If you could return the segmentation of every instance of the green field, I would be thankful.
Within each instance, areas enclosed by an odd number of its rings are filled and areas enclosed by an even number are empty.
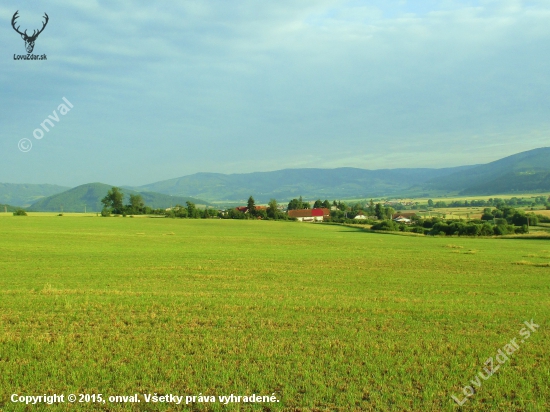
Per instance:
[[[351,227],[293,222],[37,216],[19,217],[0,217],[0,411],[82,410],[169,411],[189,410],[388,411],[492,410],[549,411],[550,245],[549,240],[410,237],[369,233]],[[195,403],[185,406],[163,403],[131,403],[93,403],[26,406],[9,400],[12,395],[72,394],[113,396],[138,394],[211,395],[275,395],[279,403]],[[450,395],[463,399],[462,389],[484,368],[484,362],[518,334],[530,319],[541,326],[509,358],[460,409]]]

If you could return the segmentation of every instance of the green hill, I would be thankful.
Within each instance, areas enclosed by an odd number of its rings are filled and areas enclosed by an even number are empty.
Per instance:
[[[84,212],[84,210],[91,212],[97,212],[102,210],[103,206],[101,200],[113,186],[100,183],[92,183],[79,186],[59,194],[54,195],[40,200],[29,207],[29,211],[45,211]],[[178,204],[184,205],[186,201],[190,201],[198,205],[207,205],[208,203],[202,200],[190,197],[177,197],[164,194],[149,192],[139,192],[128,189],[121,189],[125,196],[124,203],[128,203],[130,194],[140,194],[146,205],[152,208],[166,208]]]
[[[0,204],[0,213],[11,212],[13,212],[17,210],[19,208],[5,204]]]
[[[62,186],[46,184],[18,184],[0,183],[0,204],[9,204],[22,207],[27,207],[42,198],[64,192],[71,188]]]
[[[363,198],[385,196],[412,196],[449,193],[469,195],[524,192],[550,191],[550,146],[520,153],[483,165],[436,169],[419,168],[413,169],[391,169],[371,170],[355,168],[320,169],[288,169],[270,172],[235,174],[200,173],[141,186],[138,190],[147,190],[174,195],[185,194],[213,201],[244,202],[252,194],[258,202],[267,202],[271,197],[284,202],[301,195],[307,199],[326,199]]]
[[[527,192],[550,191],[550,146],[520,153],[486,164],[446,176],[430,180],[425,185],[426,189],[446,190],[452,192],[456,191],[464,195]]]
[[[523,193],[546,192],[550,191],[550,171],[526,171],[524,172],[512,172],[499,177],[490,181],[469,187],[461,191],[460,194],[468,195],[485,194],[510,193]]]
[[[141,186],[136,190],[147,190],[174,195],[185,194],[213,201],[245,202],[251,194],[258,202],[268,202],[271,197],[281,201],[287,201],[300,195],[307,199],[325,198],[336,199],[399,194],[430,179],[447,175],[459,171],[466,170],[472,166],[441,169],[392,169],[370,170],[355,168],[317,169],[288,169],[270,172],[261,172],[242,174],[232,174],[200,173]]]
[[[474,195],[488,195],[501,193],[550,192],[550,146],[516,154],[487,164],[437,169],[421,168],[373,170],[354,168],[318,169],[287,169],[275,171],[237,174],[199,173],[136,187],[122,188],[126,195],[140,193],[149,207],[164,208],[177,204],[184,204],[188,200],[200,205],[206,205],[209,201],[244,204],[251,194],[258,203],[267,203],[272,197],[282,202],[301,196],[308,200],[329,199],[374,198],[384,196],[429,196],[449,194]],[[98,211],[102,209],[100,201],[112,186],[94,182],[71,189],[53,185],[28,185],[0,184],[0,202],[18,206],[32,205],[29,210],[60,211],[62,206],[64,211],[83,211],[85,206],[88,211]]]

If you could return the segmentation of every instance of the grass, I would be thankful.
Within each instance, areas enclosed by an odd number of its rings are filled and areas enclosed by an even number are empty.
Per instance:
[[[154,394],[197,395],[276,395],[280,403],[229,405],[194,403],[185,410],[392,411],[456,411],[451,394],[463,399],[462,390],[483,367],[484,361],[518,334],[524,321],[533,319],[541,327],[464,405],[470,410],[548,410],[550,406],[549,381],[550,267],[537,266],[548,262],[548,242],[537,239],[493,239],[384,236],[350,227],[284,222],[156,219],[29,217],[0,218],[0,411],[42,410],[40,406],[27,407],[10,402],[11,393],[28,395],[81,393],[110,395]],[[142,395],[140,404],[83,404],[79,409],[63,403],[46,410],[175,411],[183,407],[167,403],[145,404]]]

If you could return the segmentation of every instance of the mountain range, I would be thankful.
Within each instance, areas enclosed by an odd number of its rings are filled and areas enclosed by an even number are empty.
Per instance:
[[[188,200],[200,205],[207,205],[211,202],[231,204],[244,204],[251,194],[258,203],[267,203],[272,197],[283,203],[301,195],[306,200],[325,199],[352,199],[378,197],[402,197],[452,195],[487,195],[513,193],[550,192],[550,146],[516,154],[487,164],[435,169],[426,168],[388,169],[371,170],[356,168],[316,169],[287,169],[276,171],[238,174],[199,173],[136,187],[122,187],[126,195],[140,193],[148,207],[163,208],[178,204],[184,204]],[[101,210],[101,200],[112,186],[100,183],[93,183],[70,189],[61,186],[45,185],[0,184],[0,202],[16,206],[29,206],[28,210],[59,211],[62,205],[64,211],[83,211],[84,207],[96,211]]]
[[[365,198],[387,196],[431,196],[445,194],[480,195],[527,192],[550,191],[550,148],[546,147],[516,154],[487,164],[437,169],[418,168],[404,169],[387,169],[371,170],[355,168],[320,169],[288,169],[270,172],[262,172],[242,174],[232,174],[200,173],[141,186],[135,190],[145,190],[174,195],[185,195],[198,197],[211,201],[223,201],[244,202],[252,193],[257,201],[266,203],[271,198],[285,201],[301,195],[306,199],[326,199]]]
[[[468,170],[471,166],[453,168],[435,169],[420,168],[414,169],[392,169],[370,170],[355,168],[317,169],[287,169],[278,171],[237,174],[200,173],[138,187],[134,190],[147,190],[167,194],[196,196],[210,201],[245,202],[251,194],[257,201],[265,203],[272,198],[285,201],[302,196],[306,199],[326,199],[363,198],[385,195],[395,195],[403,193],[413,186]]]
[[[456,191],[461,195],[479,195],[488,194],[550,191],[550,146],[520,153],[486,164],[477,166],[462,172],[456,172],[441,178],[429,180],[423,188],[434,190]]]

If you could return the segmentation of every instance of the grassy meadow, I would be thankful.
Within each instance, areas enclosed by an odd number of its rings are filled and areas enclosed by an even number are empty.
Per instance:
[[[550,244],[549,240],[415,237],[368,233],[352,227],[291,222],[146,218],[117,218],[40,216],[0,216],[0,411],[83,410],[128,411],[230,410],[341,411],[439,411],[470,410],[549,411],[550,345]],[[36,395],[57,393],[120,395],[144,394],[205,395],[275,395],[280,402],[245,404],[195,403],[185,406],[163,403],[128,403],[94,403],[27,406],[10,402],[11,394]],[[481,387],[460,409],[450,396],[464,398],[463,389],[484,368],[484,362],[518,334],[529,319],[540,326]]]

